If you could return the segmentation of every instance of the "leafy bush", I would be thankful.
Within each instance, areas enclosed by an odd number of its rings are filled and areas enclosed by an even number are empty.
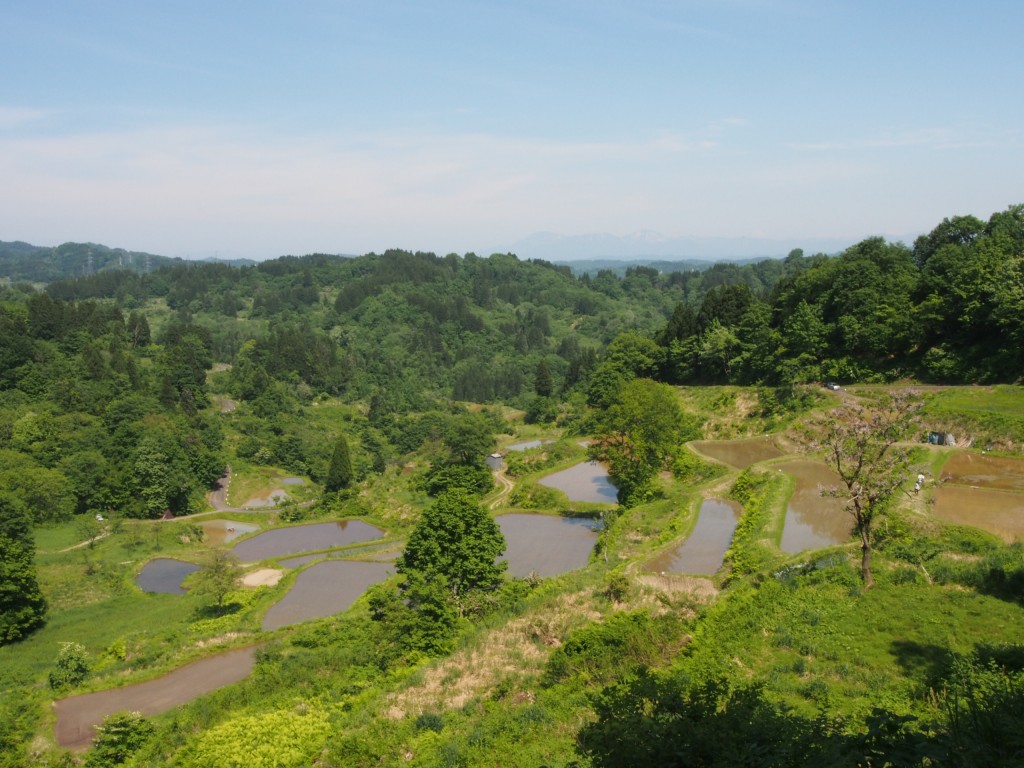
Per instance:
[[[795,766],[816,764],[810,759],[814,749],[814,723],[790,715],[769,703],[760,687],[732,688],[724,679],[691,686],[684,677],[660,676],[644,671],[602,691],[595,699],[596,721],[585,725],[578,735],[578,751],[600,768],[616,768],[641,765],[722,767],[731,766]]]
[[[86,649],[81,644],[74,642],[68,642],[62,644],[56,660],[56,668],[49,673],[49,684],[52,689],[59,690],[81,684],[89,674],[90,664]]]
[[[976,657],[955,659],[946,686],[942,693],[943,710],[947,720],[949,744],[953,765],[1017,766],[1024,752],[1024,730],[1020,727],[1024,719],[1024,673],[1019,669],[1009,671],[992,660],[985,662]]]
[[[180,759],[176,764],[183,768],[208,768],[212,766],[244,766],[248,768],[302,768],[311,765],[325,743],[329,727],[327,713],[318,707],[303,704],[292,710],[283,710],[232,718],[203,732],[181,752]]]
[[[104,718],[102,722],[97,728],[97,735],[93,743],[93,747],[85,763],[85,768],[106,768],[122,764],[142,746],[154,732],[154,726],[139,713],[126,711],[112,714]]]
[[[415,721],[415,730],[418,732],[429,730],[435,732],[441,732],[444,727],[444,720],[442,716],[435,712],[424,712],[417,717]]]

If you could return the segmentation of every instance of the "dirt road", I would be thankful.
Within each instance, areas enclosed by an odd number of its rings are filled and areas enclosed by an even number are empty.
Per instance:
[[[495,497],[489,501],[488,506],[489,510],[495,510],[500,506],[504,505],[514,487],[514,482],[505,475],[504,469],[498,469],[493,472],[494,479],[500,486]]]

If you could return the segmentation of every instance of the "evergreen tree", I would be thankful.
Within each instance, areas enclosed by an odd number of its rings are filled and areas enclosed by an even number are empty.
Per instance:
[[[342,434],[336,441],[334,450],[328,470],[325,482],[326,490],[330,492],[335,492],[349,487],[353,479],[353,473],[348,443]]]
[[[534,387],[535,393],[540,397],[550,397],[553,393],[554,389],[552,375],[549,367],[546,361],[542,360],[537,367],[535,376]]]

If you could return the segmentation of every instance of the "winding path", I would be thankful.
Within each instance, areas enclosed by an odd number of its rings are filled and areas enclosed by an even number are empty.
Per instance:
[[[503,505],[511,493],[514,487],[514,481],[508,478],[505,473],[504,467],[493,471],[494,480],[498,483],[500,487],[496,495],[488,504],[488,509],[494,510]]]

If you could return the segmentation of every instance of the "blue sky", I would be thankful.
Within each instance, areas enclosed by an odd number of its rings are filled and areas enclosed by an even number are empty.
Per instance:
[[[535,232],[628,234],[649,229],[670,237],[818,238],[911,237],[956,214],[988,215],[1024,199],[1024,4],[1016,0],[629,0],[350,2],[60,2],[4,0],[0,13],[0,238],[45,245],[82,240],[176,256],[270,257],[286,253],[360,253],[392,247],[450,252],[505,250]]]

